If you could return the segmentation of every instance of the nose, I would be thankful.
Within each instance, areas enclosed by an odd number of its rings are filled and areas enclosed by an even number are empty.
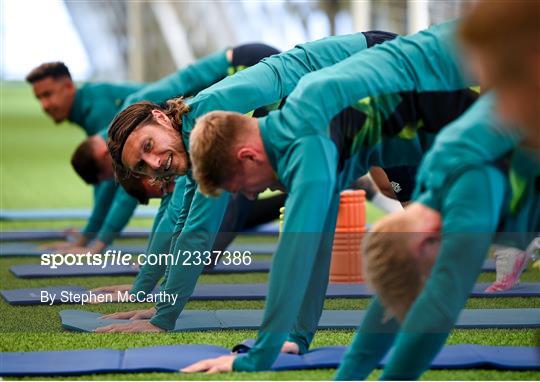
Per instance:
[[[45,99],[41,99],[41,103],[42,107],[45,111],[48,111],[50,108],[50,103],[49,101]]]
[[[159,156],[151,154],[144,154],[142,158],[143,160],[152,170],[157,171],[161,166],[161,160]]]

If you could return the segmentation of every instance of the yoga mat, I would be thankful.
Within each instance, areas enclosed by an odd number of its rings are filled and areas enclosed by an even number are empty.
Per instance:
[[[57,268],[53,269],[45,265],[15,265],[9,269],[17,278],[34,278],[57,277],[96,276],[131,275],[137,275],[138,269],[131,265],[109,265],[104,268],[100,266],[86,265],[59,265]],[[263,272],[268,272],[270,268],[270,262],[260,261],[252,261],[250,265],[225,265],[221,262],[213,268],[205,271],[203,273],[212,274],[244,273]]]
[[[102,349],[0,353],[3,362],[0,363],[0,376],[45,375],[72,375],[115,372],[177,372],[181,369],[201,360],[230,354],[230,350],[216,346],[191,344],[186,345],[158,346],[120,350]],[[500,347],[462,344],[464,345],[446,345],[432,362],[431,369],[453,369],[494,368],[504,370],[540,370],[538,347]],[[304,355],[280,354],[271,369],[276,371],[327,368],[337,368],[346,350],[345,346],[328,346],[314,349]],[[379,366],[384,367],[388,360],[388,356],[383,359]]]
[[[58,230],[51,229],[47,230],[30,230],[18,231],[0,232],[0,242],[11,241],[30,241],[34,240],[38,241],[51,240],[66,240],[68,236],[63,230]],[[140,228],[130,227],[121,232],[119,237],[124,238],[147,238],[150,232],[148,228]]]
[[[30,230],[18,231],[0,232],[0,241],[11,241],[52,240],[62,240],[67,239],[67,234],[62,230],[57,230],[53,229],[45,230]],[[248,235],[277,236],[279,232],[278,225],[279,224],[271,222],[250,229],[242,232],[243,235]],[[121,238],[147,238],[149,234],[148,228],[126,228],[120,235]]]
[[[192,300],[260,300],[265,298],[267,294],[267,284],[203,284],[199,283],[195,288],[193,295],[189,298]],[[50,295],[60,296],[62,292],[78,294],[88,294],[87,288],[66,285],[68,286],[62,286],[46,287],[26,289],[5,290],[1,290],[0,293],[9,304],[16,305],[33,305],[41,303],[41,294],[43,290]],[[540,283],[523,283],[508,291],[493,293],[486,293],[484,291],[490,283],[480,283],[475,286],[470,297],[540,297]],[[327,290],[326,298],[367,298],[373,295],[372,291],[364,284],[330,284]],[[58,297],[55,303],[62,303]]]
[[[9,220],[28,221],[51,220],[89,219],[91,213],[91,209],[25,209],[21,210],[13,209],[8,210],[0,210],[0,220]],[[140,206],[135,210],[134,217],[143,218],[153,218],[157,213],[157,207]]]
[[[40,249],[40,245],[26,242],[18,242],[16,243],[11,242],[7,243],[0,243],[0,257],[21,256],[40,256],[45,253],[52,253],[55,251],[44,249]],[[227,250],[231,252],[236,251],[244,252],[249,251],[253,254],[267,254],[272,255],[277,245],[273,243],[232,243]],[[146,244],[134,245],[119,244],[117,245],[113,245],[109,248],[123,253],[136,254],[136,255],[145,253],[146,249]]]
[[[0,353],[3,362],[0,363],[0,376],[45,375],[72,375],[115,372],[177,372],[183,368],[201,360],[230,354],[230,350],[216,346],[192,344],[188,345],[158,346],[120,350],[102,349]],[[446,345],[432,362],[431,369],[453,369],[492,368],[504,370],[540,370],[538,347],[500,347],[462,344],[464,345]],[[280,354],[272,366],[272,370],[298,370],[324,368],[337,368],[346,350],[345,346],[328,346],[314,349],[304,355]],[[388,356],[378,366],[383,367],[387,362]]]
[[[214,311],[184,310],[177,321],[174,331],[186,331],[216,329],[246,329],[257,330],[262,320],[264,310],[218,310]],[[481,309],[463,310],[455,327],[464,329],[481,328],[531,328],[540,327],[540,309],[528,308],[530,309]],[[130,320],[99,320],[100,314],[81,310],[62,310],[60,314],[63,327],[68,330],[88,332],[92,331],[99,327],[115,323],[126,323]],[[356,329],[365,314],[365,310],[325,310],[322,315],[319,324],[319,329]]]
[[[244,234],[262,235],[267,236],[277,236],[279,233],[279,223],[277,222],[270,222],[258,226],[254,228],[243,231]]]

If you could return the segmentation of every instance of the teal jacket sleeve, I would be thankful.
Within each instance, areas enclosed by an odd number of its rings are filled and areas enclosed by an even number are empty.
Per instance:
[[[179,207],[184,194],[185,177],[177,177],[174,192],[163,197],[153,226],[151,235],[148,246],[146,250],[146,255],[153,254],[166,254],[170,253],[170,248],[173,235],[180,211]],[[144,264],[141,268],[130,292],[134,294],[140,291],[148,293],[153,290],[160,278],[165,275],[168,264],[164,261],[154,265]]]
[[[89,240],[94,239],[99,231],[107,215],[107,213],[113,201],[117,187],[118,187],[114,180],[106,180],[94,186],[94,203],[91,214],[86,225],[82,231],[82,234]]]
[[[180,201],[181,206],[179,211],[176,215],[176,218],[171,240],[170,253],[174,253],[174,246],[179,235],[182,231],[188,217],[189,212],[197,189],[197,185],[194,181],[190,176],[184,176],[185,186],[182,199]],[[162,286],[166,285],[168,277],[171,264],[168,264],[164,278],[162,282]],[[175,193],[174,196],[176,198],[177,193]]]
[[[109,124],[114,117],[118,112],[122,104],[129,94],[139,91],[144,88],[145,83],[135,83],[115,84],[102,83],[83,86],[82,92],[85,96],[84,103],[86,112],[81,125],[88,135],[96,134],[100,129]]]
[[[226,56],[226,51],[220,51],[198,60],[185,68],[179,70],[174,73],[146,86],[139,91],[131,95],[127,98],[122,106],[123,109],[130,105],[143,100],[156,103],[160,103],[172,98],[182,96],[191,96],[226,77],[230,64]]]
[[[212,250],[213,243],[217,234],[230,197],[229,193],[224,193],[218,198],[210,198],[205,196],[197,190],[192,194],[195,183],[191,180],[186,183],[186,193],[194,195],[191,202],[185,200],[186,208],[189,202],[189,211],[187,215],[183,213],[186,218],[181,218],[177,224],[176,230],[182,229],[171,251],[176,262],[168,266],[166,278],[166,283],[162,285],[162,291],[179,296],[175,305],[166,301],[156,304],[156,313],[150,322],[159,327],[166,330],[172,330],[178,317],[192,294],[198,278],[203,269],[204,265],[202,261],[197,261],[195,257],[189,256],[197,250],[201,253]]]
[[[358,53],[332,66],[304,76],[290,95],[281,111],[275,111],[266,117],[270,126],[276,124],[293,130],[301,126],[319,131],[325,130],[333,117],[345,108],[366,97],[412,90],[422,91],[453,90],[465,88],[474,83],[467,75],[456,40],[455,32],[457,21],[436,26],[411,36],[397,38]]]
[[[312,298],[318,299],[322,296],[306,296],[309,285],[317,283],[324,287],[328,281],[328,272],[322,272],[320,280],[310,280],[316,267],[327,267],[331,256],[329,252],[317,256],[321,243],[325,235],[333,235],[333,232],[324,232],[328,225],[336,224],[337,202],[334,213],[329,214],[336,197],[336,179],[337,151],[335,145],[325,136],[310,136],[299,139],[295,144],[298,148],[288,156],[288,167],[292,181],[285,207],[285,217],[284,228],[276,251],[273,257],[268,292],[262,324],[255,344],[246,355],[237,357],[232,368],[237,371],[255,371],[269,369],[279,354],[282,346],[296,322],[304,300]],[[315,331],[319,316],[314,319],[315,328],[309,326],[306,331]]]
[[[443,345],[469,295],[480,272],[499,221],[506,192],[506,179],[500,171],[488,166],[476,166],[467,170],[449,182],[447,191],[442,200],[441,211],[443,221],[441,246],[436,263],[422,291],[406,316],[401,329],[397,337],[394,351],[384,370],[382,378],[391,380],[416,379],[426,370]],[[485,190],[479,193],[478,189]]]
[[[377,297],[375,297],[368,307],[366,314],[351,344],[347,350],[335,376],[335,380],[365,380],[373,370],[379,365],[380,361],[392,346],[396,334],[399,329],[399,323],[394,319],[385,319],[385,311]]]
[[[193,121],[197,118],[219,107],[230,111],[247,112],[262,106],[273,103],[290,94],[302,76],[306,74],[334,64],[368,47],[363,33],[357,33],[349,35],[332,37],[300,45],[284,53],[264,59],[259,63],[223,80],[200,92],[190,103],[191,110],[188,116]]]
[[[136,208],[139,204],[137,200],[126,192],[123,187],[118,186],[114,196],[113,202],[108,211],[97,237],[97,239],[107,244],[111,243],[125,227],[129,222],[134,213]]]
[[[161,201],[158,212],[156,216],[152,230],[151,236],[148,241],[148,245],[145,255],[153,254],[168,253],[172,235],[172,231],[174,227],[167,213],[167,207],[170,205],[171,195],[166,195]],[[161,263],[156,264],[144,264],[139,271],[131,289],[130,293],[134,294],[141,292],[150,293],[156,285],[165,272],[167,264]]]
[[[154,219],[148,239],[148,243],[152,243],[151,242],[156,231],[159,225],[165,214],[169,204],[172,197],[172,193],[169,194],[165,195],[161,198],[161,200],[160,205],[158,209],[157,213]]]

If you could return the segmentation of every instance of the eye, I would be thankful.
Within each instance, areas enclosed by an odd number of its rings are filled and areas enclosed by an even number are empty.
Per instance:
[[[145,143],[143,148],[144,152],[149,153],[152,148],[152,142],[150,139]]]

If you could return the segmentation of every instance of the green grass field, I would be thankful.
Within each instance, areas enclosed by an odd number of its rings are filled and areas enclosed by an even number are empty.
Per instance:
[[[66,124],[56,126],[43,116],[28,87],[20,84],[4,83],[1,90],[1,124],[0,205],[1,209],[18,208],[56,208],[87,207],[91,205],[90,189],[81,182],[69,167],[69,154],[83,137],[81,130]],[[66,332],[61,328],[58,312],[63,309],[85,309],[106,313],[122,310],[134,309],[135,305],[117,304],[85,306],[45,306],[13,307],[0,300],[0,351],[26,351],[105,348],[123,349],[134,347],[188,343],[203,343],[230,347],[257,334],[253,331],[218,331],[158,334],[103,334]],[[327,380],[332,378],[334,370],[312,370],[306,371],[246,373],[236,373],[214,376],[171,373],[105,374],[53,379],[140,380],[198,380]],[[90,288],[105,285],[131,283],[133,277],[99,277],[17,280],[9,271],[10,265],[36,263],[38,259],[14,258],[0,259],[0,289],[24,288],[57,285],[78,285]],[[494,330],[455,330],[447,342],[451,344],[468,343],[474,344],[534,346],[538,344],[538,333],[534,330]],[[438,370],[425,373],[423,379],[448,380],[539,380],[539,372],[517,372],[489,370]],[[490,299],[470,299],[466,307],[474,309],[539,307],[540,298],[494,298]],[[263,301],[201,301],[188,303],[187,309],[263,309]],[[203,275],[199,281],[206,283],[250,283],[267,281],[267,274],[249,274],[245,275]],[[345,345],[350,342],[353,332],[349,330],[329,330],[318,332],[313,346]],[[38,228],[60,228],[70,225],[81,226],[81,221],[32,223],[2,222],[2,230]],[[325,309],[364,309],[367,305],[368,299],[336,299],[326,301]],[[540,272],[530,268],[521,280],[540,282]],[[368,220],[373,221],[382,215],[374,207],[368,207]],[[483,273],[479,277],[479,281],[493,281],[494,274]],[[146,218],[132,223],[136,226],[148,226],[151,222]],[[375,379],[381,374],[377,370],[369,378]],[[137,304],[136,308],[151,307],[147,304]],[[244,241],[266,239],[251,238]]]

